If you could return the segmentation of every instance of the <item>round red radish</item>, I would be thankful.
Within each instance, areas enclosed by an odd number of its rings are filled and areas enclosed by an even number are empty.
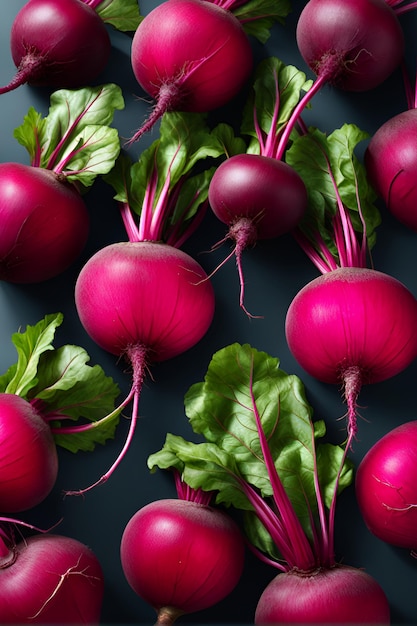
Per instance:
[[[404,54],[404,35],[396,14],[385,0],[309,0],[301,12],[296,29],[296,37],[299,50],[305,61],[318,77],[324,76],[328,82],[346,90],[359,91],[372,89],[386,80],[400,64]]]
[[[16,512],[30,509],[43,501],[55,485],[58,469],[58,459],[56,447],[51,431],[48,425],[26,400],[14,394],[0,393],[0,511],[7,512]]]
[[[26,83],[64,88],[82,86],[86,85],[96,78],[106,65],[111,52],[111,41],[104,23],[96,11],[81,0],[29,0],[18,12],[12,26],[10,40],[12,57],[17,69],[17,73],[7,86],[0,89],[0,93],[5,93]]]
[[[162,3],[152,10],[140,23],[133,38],[131,52],[131,61],[134,74],[141,87],[156,100],[156,106],[148,119],[131,140],[136,140],[154,124],[166,111],[173,110],[204,112],[223,106],[239,93],[252,71],[253,59],[250,43],[238,19],[230,12],[206,0],[169,0]]]
[[[88,333],[97,344],[109,352],[118,355],[125,354],[129,347],[141,345],[145,347],[149,361],[162,361],[180,354],[190,348],[202,338],[211,324],[214,313],[214,293],[212,285],[200,265],[183,251],[163,243],[151,242],[124,242],[109,245],[98,251],[83,267],[77,280],[75,292],[76,305],[81,322]]]
[[[353,567],[337,565],[331,568],[318,569],[312,572],[301,572],[297,570],[279,574],[270,582],[260,597],[255,614],[255,624],[318,624],[378,624],[384,626],[390,625],[390,611],[387,597],[377,581],[364,571]]]
[[[238,526],[228,515],[217,509],[195,502],[178,499],[167,499],[152,502],[135,513],[126,526],[122,537],[120,551],[122,567],[128,583],[141,598],[154,607],[158,614],[159,623],[172,624],[178,616],[202,610],[216,604],[230,593],[239,581],[244,566],[244,542]]]
[[[100,563],[91,549],[75,539],[58,535],[44,534],[26,538],[15,546],[8,546],[0,537],[0,624],[99,624],[104,590],[104,579]]]
[[[413,550],[417,550],[417,486],[415,478],[417,474],[417,421],[411,421],[394,428],[373,445],[365,455],[358,467],[356,475],[356,496],[360,511],[367,526],[372,533],[380,539],[393,545]]]
[[[0,280],[18,283],[33,283],[43,281],[58,275],[70,266],[80,254],[86,243],[89,231],[90,223],[87,208],[81,196],[69,183],[50,170],[17,163],[1,163],[0,168]]]
[[[365,152],[364,161],[369,181],[388,209],[397,219],[412,230],[417,231],[417,188],[415,184],[417,173],[417,109],[410,109],[396,115],[385,122],[377,131],[371,139]]]

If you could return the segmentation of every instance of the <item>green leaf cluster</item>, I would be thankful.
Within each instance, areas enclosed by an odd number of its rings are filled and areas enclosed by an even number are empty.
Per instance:
[[[258,128],[266,136],[273,136],[278,138],[291,116],[303,93],[311,87],[312,81],[306,79],[306,74],[293,65],[287,65],[281,60],[275,57],[269,57],[259,62],[255,70],[251,91],[244,106],[241,127],[241,133],[250,137],[248,152],[258,154],[260,150]]]
[[[344,205],[348,210],[354,228],[357,233],[363,234],[363,219],[366,225],[366,234],[369,250],[375,245],[377,227],[381,221],[380,213],[375,203],[377,196],[368,181],[363,163],[358,158],[355,152],[359,144],[370,136],[354,124],[346,124],[327,135],[318,129],[310,128],[307,133],[297,137],[287,151],[285,159],[303,178],[308,192],[309,202],[307,214],[300,226],[308,235],[316,228],[333,255],[337,258],[337,250],[334,245],[332,219],[338,210],[336,188]]]
[[[128,205],[132,212],[140,216],[143,212],[145,203],[151,202],[153,210],[164,205],[165,216],[164,220],[165,230],[177,224],[187,224],[195,217],[202,205],[207,201],[209,184],[219,158],[245,152],[245,142],[240,138],[235,136],[232,128],[228,124],[222,123],[210,129],[206,114],[178,112],[168,112],[162,117],[158,138],[146,149],[141,153],[138,161],[133,164],[127,154],[121,153],[114,168],[103,178],[115,191],[114,199]]]
[[[148,458],[150,470],[174,468],[180,472],[184,481],[193,488],[216,492],[216,502],[245,511],[245,528],[252,543],[274,558],[278,558],[277,550],[265,529],[257,520],[257,513],[247,496],[245,485],[249,485],[269,503],[273,496],[270,472],[262,451],[254,412],[258,412],[276,471],[307,536],[313,537],[312,516],[317,516],[318,506],[316,483],[318,478],[325,506],[330,507],[339,470],[343,461],[343,448],[323,441],[326,431],[324,421],[312,421],[312,409],[307,400],[303,383],[297,376],[288,374],[281,369],[279,360],[246,344],[233,343],[213,355],[203,382],[192,385],[185,396],[185,411],[194,432],[203,436],[203,443],[190,442],[168,433],[163,449]],[[352,482],[352,466],[347,462],[343,468],[338,486],[339,492]]]
[[[12,335],[12,340],[17,352],[17,360],[0,378],[0,392],[15,394],[34,404],[51,426],[53,432],[64,424],[77,422],[82,418],[82,423],[95,422],[97,427],[77,432],[58,433],[54,436],[57,444],[73,452],[80,450],[92,450],[97,443],[104,444],[107,439],[113,438],[119,417],[119,412],[114,405],[120,390],[112,378],[105,375],[101,367],[88,365],[90,357],[82,347],[67,344],[57,348],[53,346],[56,330],[63,322],[62,312],[47,315],[34,326],[28,325],[24,332],[17,332]],[[108,420],[101,420],[106,415],[110,416]]]
[[[68,180],[78,183],[79,188],[87,188],[91,186],[98,175],[104,175],[112,169],[120,151],[120,141],[117,129],[111,127],[115,111],[124,109],[124,101],[120,87],[114,84],[107,84],[94,87],[85,87],[73,90],[63,89],[51,93],[48,116],[44,117],[31,106],[21,125],[14,130],[14,136],[20,144],[26,148],[30,157],[31,165],[44,168],[66,176]]]
[[[237,7],[233,9],[233,3],[231,9],[232,13],[238,18],[247,34],[256,38],[262,43],[265,43],[271,35],[271,28],[276,23],[283,24],[291,9],[291,4],[290,0],[248,0],[242,3],[237,2]]]
[[[104,22],[110,24],[118,30],[124,32],[134,32],[143,19],[139,9],[138,0],[102,0],[95,9]]]

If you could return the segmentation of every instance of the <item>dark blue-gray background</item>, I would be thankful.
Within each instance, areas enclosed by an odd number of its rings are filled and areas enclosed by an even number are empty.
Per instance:
[[[170,476],[158,472],[150,476],[145,463],[149,454],[161,448],[167,431],[186,436],[192,435],[183,412],[183,395],[191,384],[202,380],[213,352],[233,342],[248,343],[279,358],[283,369],[301,376],[317,418],[325,418],[330,438],[335,442],[343,440],[343,416],[345,409],[338,389],[317,382],[303,372],[287,350],[284,333],[285,313],[295,293],[318,273],[290,237],[261,243],[245,253],[243,262],[246,279],[246,304],[248,309],[265,317],[250,321],[238,307],[238,280],[233,260],[212,278],[218,300],[214,322],[204,339],[193,349],[170,362],[154,366],[143,390],[140,406],[141,418],[130,450],[110,482],[81,497],[62,498],[62,490],[80,488],[96,480],[112,462],[123,443],[128,421],[121,423],[115,440],[91,453],[72,455],[60,450],[60,469],[57,487],[45,502],[25,515],[31,522],[47,526],[64,517],[57,531],[85,542],[95,551],[104,568],[106,591],[102,617],[102,623],[154,623],[155,611],[135,595],[123,577],[119,559],[119,539],[128,520],[137,509],[154,499],[176,496]],[[18,329],[37,322],[46,314],[62,310],[66,318],[57,333],[57,343],[75,343],[84,347],[91,355],[91,364],[98,363],[120,384],[123,393],[129,388],[129,376],[122,363],[96,347],[82,329],[74,307],[73,288],[80,267],[98,248],[114,241],[126,239],[117,210],[108,188],[98,180],[86,197],[93,225],[87,247],[75,266],[57,278],[38,285],[0,284],[0,372],[4,372],[17,358],[10,336]],[[337,556],[346,563],[366,569],[383,587],[391,604],[393,624],[417,623],[417,562],[406,551],[390,547],[372,536],[361,521],[352,487],[340,498],[336,524]],[[306,122],[328,132],[348,121],[372,134],[387,118],[407,108],[399,70],[384,85],[368,93],[347,94],[326,86],[314,99],[312,108],[303,116]],[[357,464],[369,447],[387,431],[404,421],[417,419],[416,397],[417,362],[389,382],[364,388],[360,398],[362,418],[351,458]],[[239,585],[229,597],[213,608],[181,619],[185,623],[252,623],[259,594],[277,572],[248,554],[245,572]],[[96,82],[116,82],[124,90],[125,110],[116,113],[114,122],[123,137],[128,137],[140,124],[149,107],[134,77],[130,65],[130,36],[110,29],[113,45],[109,66]],[[373,255],[375,267],[400,279],[417,295],[416,256],[417,235],[398,224],[381,206],[383,217]],[[28,155],[13,137],[13,129],[21,124],[29,106],[47,115],[50,90],[24,86],[0,97],[0,161],[28,162]],[[284,25],[276,25],[266,46],[253,42],[256,59],[273,55],[304,70],[309,77],[313,77],[298,53],[295,41],[295,24],[304,2],[292,0],[293,12]],[[184,249],[195,255],[209,273],[229,251],[227,246],[209,254],[201,254],[225,235],[224,227],[209,215],[199,233]],[[15,70],[9,47],[10,28],[17,11],[26,3],[22,0],[2,1],[0,12],[0,85],[8,82]],[[406,32],[407,59],[413,77],[417,16],[412,13],[400,20]],[[218,113],[220,120],[239,120],[240,111],[238,102]],[[131,149],[133,158],[157,136],[157,128]],[[143,16],[153,8],[154,2],[145,0],[139,4]]]

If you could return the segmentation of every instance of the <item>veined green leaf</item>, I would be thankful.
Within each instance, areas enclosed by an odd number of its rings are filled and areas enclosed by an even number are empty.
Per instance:
[[[67,174],[87,187],[91,185],[97,175],[102,175],[111,170],[120,151],[120,143],[116,129],[110,127],[115,111],[124,109],[124,102],[120,87],[114,84],[107,84],[94,87],[85,87],[73,90],[63,89],[51,93],[49,114],[44,118],[31,107],[21,126],[15,129],[14,136],[28,151],[33,165],[54,171],[60,174]]]
[[[291,9],[291,4],[289,0],[249,0],[238,5],[236,9],[231,9],[233,14],[238,18],[247,34],[256,38],[262,43],[265,43],[269,38],[271,34],[271,28],[277,22],[283,24]]]
[[[45,352],[53,350],[53,341],[57,327],[61,325],[63,321],[63,315],[60,313],[48,315],[34,326],[27,325],[25,332],[17,332],[12,335],[12,341],[16,348],[18,356],[17,363],[0,380],[3,383],[1,387],[2,392],[15,394],[25,398],[29,392],[37,383],[38,364],[41,357]],[[3,384],[7,381],[7,385]]]
[[[244,140],[235,137],[232,127],[222,123],[212,129],[207,125],[207,114],[169,112],[164,115],[161,121],[159,137],[146,149],[142,152],[137,162],[132,163],[128,155],[121,152],[113,169],[103,179],[114,188],[116,200],[127,205],[131,212],[139,216],[146,214],[146,228],[151,228],[149,215],[158,212],[157,226],[153,225],[153,231],[146,233],[146,238],[168,241],[170,236],[178,240],[182,237],[201,208],[205,210],[209,183],[214,172],[217,160],[246,150]]]
[[[120,151],[120,141],[117,129],[104,127],[99,125],[93,126],[91,125],[82,130],[72,142],[68,142],[67,150],[74,155],[68,163],[66,167],[68,180],[74,180],[78,181],[86,187],[91,186],[98,175],[106,174],[113,168]]]
[[[248,152],[259,153],[259,144],[255,119],[262,133],[278,136],[290,118],[303,93],[311,87],[312,81],[306,79],[305,73],[292,65],[287,65],[277,57],[269,57],[262,60],[256,67],[251,91],[243,110],[241,129],[242,135],[248,135],[251,139]]]
[[[153,473],[157,468],[164,469],[176,469],[180,472],[182,480],[191,487],[196,489],[200,488],[208,492],[214,491],[216,495],[216,504],[232,505],[236,508],[245,510],[252,507],[239,485],[239,470],[233,457],[215,444],[206,442],[198,444],[186,441],[184,438],[168,433],[163,447],[160,451],[149,456],[148,465]]]
[[[304,180],[309,196],[309,207],[306,215],[300,226],[307,232],[314,228],[319,230],[320,234],[333,254],[338,255],[334,244],[332,220],[337,211],[337,199],[335,185],[343,203],[349,212],[356,233],[363,233],[362,217],[366,224],[366,232],[369,248],[374,245],[376,238],[376,229],[381,220],[380,213],[375,203],[377,198],[373,189],[368,183],[364,166],[356,156],[355,151],[359,143],[367,139],[369,135],[354,124],[344,124],[341,128],[334,130],[330,135],[311,127],[307,133],[296,138],[288,150],[285,157],[286,162],[296,170]]]
[[[95,10],[104,22],[110,24],[120,31],[127,32],[134,32],[144,17],[140,13],[138,0],[102,0]]]
[[[0,392],[17,394],[32,403],[50,425],[57,444],[73,452],[80,450],[92,450],[96,443],[104,444],[106,440],[113,437],[119,420],[120,410],[114,405],[120,389],[112,378],[107,376],[99,365],[89,366],[90,357],[82,347],[68,344],[55,349],[53,344],[56,328],[63,322],[63,315],[58,313],[48,315],[34,326],[27,326],[24,332],[13,333],[12,339],[18,354],[17,362],[10,367],[0,378]]]
[[[320,441],[327,433],[323,420],[312,421],[312,409],[307,400],[303,383],[297,376],[288,374],[280,368],[279,360],[246,344],[242,345],[236,343],[220,350],[213,355],[203,382],[192,385],[185,396],[185,411],[194,432],[206,440],[202,443],[193,443],[169,434],[161,451],[151,455],[148,462],[150,469],[175,467],[180,473],[183,481],[195,489],[217,492],[216,502],[244,510],[251,520],[257,512],[250,495],[256,493],[269,504],[274,496],[271,475],[261,442],[259,427],[265,436],[275,469],[307,536],[313,538],[312,518],[318,514],[318,498],[316,487],[318,480],[325,506],[330,507],[339,472],[344,458],[343,447]],[[251,526],[250,539],[258,548],[265,551],[273,558],[277,558],[277,549],[264,527],[257,523]],[[352,465],[345,461],[338,485],[338,493],[352,482]]]

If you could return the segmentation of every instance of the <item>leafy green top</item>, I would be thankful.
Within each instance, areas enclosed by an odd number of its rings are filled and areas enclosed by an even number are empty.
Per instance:
[[[194,443],[168,433],[163,448],[148,458],[149,468],[174,469],[191,488],[216,493],[216,502],[244,511],[245,532],[258,555],[284,570],[294,567],[305,569],[333,564],[333,517],[336,495],[352,481],[352,470],[343,447],[316,441],[325,435],[324,421],[312,422],[312,409],[306,399],[304,387],[300,379],[281,370],[278,360],[249,346],[235,343],[220,350],[213,356],[203,382],[192,385],[185,396],[185,409],[194,433],[204,436],[203,443]],[[324,509],[331,510],[328,519]]]
[[[299,242],[322,273],[341,267],[366,266],[369,252],[375,243],[376,237],[376,228],[380,222],[380,213],[375,204],[376,194],[368,182],[364,166],[356,156],[355,151],[359,143],[367,138],[368,134],[353,124],[345,124],[328,135],[317,129],[311,128],[306,133],[296,137],[286,153],[285,159],[302,177],[307,188],[309,200],[309,208],[299,226],[298,235]]]
[[[244,107],[241,128],[241,133],[250,137],[248,152],[274,158],[281,159],[287,146],[282,144],[282,136],[293,113],[303,93],[308,92],[313,81],[306,79],[306,74],[292,65],[287,65],[277,57],[269,57],[260,61],[255,70],[251,89]]]
[[[85,87],[73,90],[63,89],[51,93],[49,113],[45,118],[31,106],[28,111],[21,126],[14,129],[14,136],[20,144],[26,148],[30,157],[31,165],[51,170],[66,177],[70,182],[77,182],[81,189],[90,187],[98,175],[104,175],[111,170],[120,151],[120,142],[117,129],[110,127],[115,111],[124,109],[124,102],[120,87],[114,84],[107,84],[95,87]]]
[[[104,444],[107,439],[113,438],[120,411],[114,407],[115,400],[119,394],[119,388],[112,378],[106,376],[101,367],[88,365],[89,357],[84,348],[73,345],[64,345],[55,349],[53,342],[56,329],[63,323],[63,314],[50,314],[33,326],[28,326],[24,332],[17,332],[12,335],[12,341],[16,348],[19,359],[0,378],[0,392],[15,394],[30,402],[50,425],[57,444],[73,452],[80,450],[93,450],[97,443]],[[73,422],[78,422],[83,417],[83,426],[65,426]],[[103,415],[108,415],[108,419],[102,420]]]
[[[305,74],[292,65],[286,65],[277,57],[269,57],[260,62],[256,70],[251,90],[244,108],[240,133],[249,137],[247,152],[277,159],[283,159],[299,173],[307,188],[309,203],[305,216],[294,233],[302,247],[321,272],[327,272],[342,266],[366,266],[369,253],[376,241],[376,229],[380,222],[380,213],[375,203],[377,196],[368,182],[364,166],[356,154],[357,146],[368,138],[368,134],[353,124],[345,124],[328,135],[313,127],[307,128],[301,117],[301,113],[310,103],[309,95],[312,88],[312,80],[306,80]]]
[[[217,0],[216,4],[231,11],[241,23],[246,33],[264,43],[268,40],[271,34],[271,29],[275,22],[283,24],[291,9],[291,4],[289,0]]]
[[[118,30],[128,32],[126,31],[134,32],[144,17],[140,13],[138,0],[83,0],[85,4],[92,6],[105,23],[110,24]]]
[[[116,192],[114,197],[118,202],[130,241],[162,241],[179,247],[197,226],[206,209],[209,183],[215,170],[215,159],[228,155],[244,151],[244,141],[234,136],[232,128],[226,124],[221,124],[210,130],[204,114],[168,112],[161,120],[159,137],[152,143],[150,147],[142,152],[137,162],[132,164],[130,157],[123,153],[119,157],[114,168],[103,178]]]

